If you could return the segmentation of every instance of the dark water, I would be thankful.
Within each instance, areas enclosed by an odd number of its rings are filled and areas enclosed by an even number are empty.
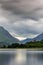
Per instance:
[[[0,65],[43,65],[43,51],[33,51],[23,50],[19,49],[21,50],[16,50],[10,51],[12,50],[4,51],[0,51]]]

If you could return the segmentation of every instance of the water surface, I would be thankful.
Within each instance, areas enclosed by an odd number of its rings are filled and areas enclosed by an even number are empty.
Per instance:
[[[0,65],[43,65],[43,51],[31,51],[24,49],[26,50],[20,49],[16,50],[18,49],[13,50],[11,51],[12,50],[2,51],[0,49]]]

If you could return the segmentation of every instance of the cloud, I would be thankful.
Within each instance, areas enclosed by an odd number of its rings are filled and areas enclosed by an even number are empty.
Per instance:
[[[18,22],[14,23],[14,26],[16,27],[11,28],[15,30],[15,33],[17,33],[21,35],[28,36],[28,34],[33,33],[31,34],[35,34],[42,33],[43,32],[42,28],[43,30],[43,22],[40,23],[40,21],[29,20],[23,21],[16,23]]]
[[[8,16],[12,15],[12,18],[14,18],[15,16],[16,20],[25,19],[30,19],[37,20],[43,17],[43,0],[0,0],[0,2],[2,6],[0,7],[4,8],[2,9],[6,11],[6,17],[8,12],[9,15]],[[8,17],[8,18],[9,18],[10,17]]]
[[[13,32],[15,37],[16,36],[19,37],[17,36],[28,37],[33,37],[38,34],[43,33],[43,19],[41,19],[38,21],[31,20],[27,19],[29,20],[19,21],[12,24],[8,24],[9,30],[12,34]],[[41,22],[40,23],[40,21],[41,21]],[[16,34],[18,35],[15,35]]]
[[[1,25],[5,28],[11,33],[17,34],[18,35],[13,35],[17,37],[19,35],[23,37],[33,37],[38,34],[43,33],[43,0],[0,0],[0,25]],[[30,36],[30,34],[31,34],[31,35]]]
[[[12,14],[17,15],[22,17],[20,18],[28,18],[37,20],[38,19],[41,17],[43,17],[43,0],[0,0],[2,5],[2,8],[5,10],[12,12]]]

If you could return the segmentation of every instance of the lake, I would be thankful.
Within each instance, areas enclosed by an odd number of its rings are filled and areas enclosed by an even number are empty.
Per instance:
[[[13,50],[0,50],[0,65],[43,65],[43,51],[37,51],[39,50],[33,51],[35,50],[30,51],[32,50],[22,49],[17,49]]]

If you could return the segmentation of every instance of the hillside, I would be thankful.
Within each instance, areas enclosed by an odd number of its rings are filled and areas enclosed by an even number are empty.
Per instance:
[[[26,39],[21,41],[21,43],[24,43],[36,40],[37,41],[39,41],[43,39],[43,32],[41,35],[40,33],[37,37],[30,39],[32,38],[28,38]]]
[[[9,32],[2,27],[0,27],[0,44],[3,44],[1,43],[5,44],[6,42],[6,44],[15,43],[19,42],[19,40],[15,38],[11,35],[10,34]]]

